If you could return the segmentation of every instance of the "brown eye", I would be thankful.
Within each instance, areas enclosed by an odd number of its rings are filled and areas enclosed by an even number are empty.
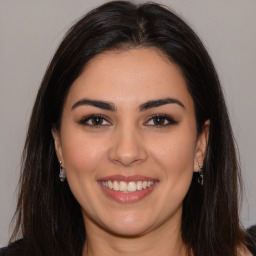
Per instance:
[[[162,116],[156,116],[158,117],[154,117],[153,120],[154,125],[164,125],[168,124],[168,120],[166,120],[166,118]]]
[[[146,125],[149,126],[160,127],[158,128],[163,127],[165,127],[170,125],[174,125],[178,123],[178,122],[174,120],[171,116],[167,115],[163,115],[159,114],[159,115],[152,116],[147,122]]]
[[[91,120],[92,125],[102,125],[104,120],[103,118],[99,116],[94,116],[96,117],[92,117]]]
[[[107,126],[111,125],[110,122],[107,121],[106,118],[100,115],[91,115],[87,117],[82,119],[79,123],[83,125],[85,125],[93,127],[98,127]]]

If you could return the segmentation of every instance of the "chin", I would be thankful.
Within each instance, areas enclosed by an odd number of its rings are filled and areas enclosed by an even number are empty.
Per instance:
[[[135,226],[131,225],[129,226],[118,226],[109,228],[108,231],[109,232],[116,236],[123,237],[138,237],[143,235],[149,232],[149,228],[139,226]]]
[[[106,225],[107,231],[118,236],[131,237],[137,236],[141,236],[146,233],[149,232],[153,224],[152,221],[147,220],[144,218],[138,218],[138,216],[135,217],[133,216],[128,215],[124,217],[126,218],[113,218],[114,222],[113,220],[110,225]]]

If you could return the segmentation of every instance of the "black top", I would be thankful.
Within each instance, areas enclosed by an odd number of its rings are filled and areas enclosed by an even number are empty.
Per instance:
[[[247,245],[249,250],[253,256],[256,256],[256,225],[251,227],[247,230],[249,235],[247,237]],[[21,248],[22,246],[22,240],[19,240],[13,244],[12,245],[11,247],[7,247],[0,249],[0,256],[21,256],[21,254],[17,252],[16,248]]]
[[[251,252],[253,256],[256,256],[256,225],[251,227],[250,227],[247,231],[249,235],[247,238],[248,248],[250,252]]]
[[[12,244],[11,245],[11,246],[0,249],[0,256],[20,256],[24,254],[19,252],[21,251],[17,250],[18,248],[22,248],[23,240],[21,239],[17,241]]]
[[[18,256],[16,253],[16,255],[11,252],[8,248],[9,247],[4,247],[6,248],[1,248],[0,251],[0,256]]]
[[[0,255],[3,256],[7,256],[11,254],[8,254],[8,252],[6,248],[2,248],[1,250],[0,248]]]

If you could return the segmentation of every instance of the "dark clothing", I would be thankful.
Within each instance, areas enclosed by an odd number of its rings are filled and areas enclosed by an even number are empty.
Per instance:
[[[0,249],[0,255],[3,256],[8,256],[8,253],[5,248],[1,248],[3,249]]]
[[[4,248],[0,249],[0,256],[22,256],[23,254],[22,252],[21,254],[22,243],[23,245],[23,241],[24,240],[20,239],[9,246]]]
[[[251,227],[247,230],[248,234],[247,241],[248,245],[247,246],[249,250],[252,254],[254,256],[256,256],[256,225]]]
[[[247,230],[248,232],[247,241],[247,245],[249,250],[253,256],[256,256],[256,225],[251,227]],[[0,249],[0,256],[20,256],[24,254],[17,252],[18,247],[19,248],[22,248],[22,240],[20,240],[16,242],[9,247],[7,247]]]
[[[7,247],[0,249],[0,256],[16,256],[10,252]]]

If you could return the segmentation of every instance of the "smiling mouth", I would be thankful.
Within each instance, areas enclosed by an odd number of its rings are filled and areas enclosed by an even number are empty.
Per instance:
[[[103,193],[112,200],[122,203],[133,203],[141,200],[148,196],[154,190],[156,186],[159,181],[157,179],[139,175],[128,176],[120,175],[115,175],[109,176],[103,178],[103,177],[98,180],[98,183],[102,189]]]
[[[101,181],[101,184],[105,187],[115,191],[117,191],[125,193],[130,193],[138,191],[144,190],[154,185],[155,181],[140,181],[142,180],[136,181],[132,181],[128,182],[124,181],[119,181],[115,180],[113,181],[109,180],[107,181]]]

